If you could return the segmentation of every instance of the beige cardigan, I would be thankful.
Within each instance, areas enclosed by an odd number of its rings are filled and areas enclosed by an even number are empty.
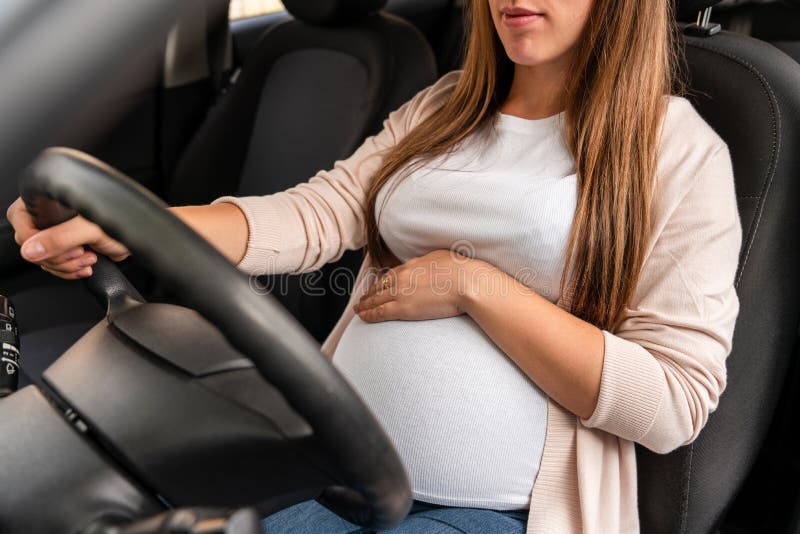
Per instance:
[[[671,97],[662,130],[653,211],[653,235],[637,288],[623,322],[614,333],[605,332],[605,353],[598,405],[590,419],[583,421],[551,400],[548,407],[547,435],[540,470],[533,488],[527,533],[609,533],[638,531],[637,483],[634,441],[662,454],[693,441],[716,406],[726,383],[725,360],[730,351],[738,303],[733,284],[741,238],[730,158],[726,146],[685,99]],[[389,116],[381,133],[367,139],[352,156],[287,191],[263,197],[223,198],[216,201],[237,203],[247,217],[250,232],[247,252],[239,267],[253,274],[307,272],[339,258],[346,249],[359,249],[365,244],[364,205],[367,185],[381,164],[381,151],[393,145],[449,96],[460,73],[450,72]],[[322,348],[324,353],[331,356],[352,315],[353,301],[363,289],[369,258],[361,268],[350,303]],[[569,309],[569,295],[562,295],[560,305]]]

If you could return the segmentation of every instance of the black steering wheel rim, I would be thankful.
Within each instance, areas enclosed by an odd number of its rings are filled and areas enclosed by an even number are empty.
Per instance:
[[[368,408],[320,351],[317,343],[271,296],[258,294],[252,290],[247,276],[240,272],[211,245],[166,209],[166,205],[154,195],[118,171],[88,155],[72,149],[53,147],[45,150],[30,166],[20,180],[20,191],[24,198],[44,197],[54,200],[100,226],[108,235],[126,245],[144,267],[150,271],[184,303],[198,312],[218,328],[233,347],[249,358],[264,378],[281,390],[287,401],[311,426],[332,467],[332,473],[343,485],[327,488],[318,500],[350,521],[372,529],[388,529],[403,520],[411,505],[410,485],[400,458],[386,435]]]

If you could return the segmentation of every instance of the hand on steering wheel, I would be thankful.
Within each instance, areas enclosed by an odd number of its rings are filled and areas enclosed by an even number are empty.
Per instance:
[[[41,266],[45,271],[67,280],[86,278],[92,275],[92,267],[97,261],[97,254],[101,254],[115,261],[122,261],[131,254],[125,246],[109,237],[95,224],[80,216],[75,217],[53,227],[41,230],[36,225],[33,217],[27,210],[21,196],[7,209],[7,218],[15,230],[15,240],[21,247],[21,255],[25,260]]]

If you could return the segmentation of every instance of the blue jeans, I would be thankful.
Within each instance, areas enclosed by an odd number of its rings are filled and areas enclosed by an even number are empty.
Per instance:
[[[387,534],[521,534],[525,532],[528,510],[498,511],[480,509],[446,507],[415,501],[412,508],[405,520],[389,531],[381,531]],[[265,534],[301,533],[314,534],[368,534],[376,531],[364,529],[343,519],[315,501],[311,500],[300,503],[275,513],[265,518],[262,522]]]

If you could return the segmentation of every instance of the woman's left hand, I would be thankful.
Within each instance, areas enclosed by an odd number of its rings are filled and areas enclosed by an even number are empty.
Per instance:
[[[462,298],[467,291],[471,276],[478,262],[451,250],[437,250],[390,269],[380,276],[356,305],[354,309],[360,318],[367,322],[377,322],[393,320],[424,320],[451,317],[463,314]]]

